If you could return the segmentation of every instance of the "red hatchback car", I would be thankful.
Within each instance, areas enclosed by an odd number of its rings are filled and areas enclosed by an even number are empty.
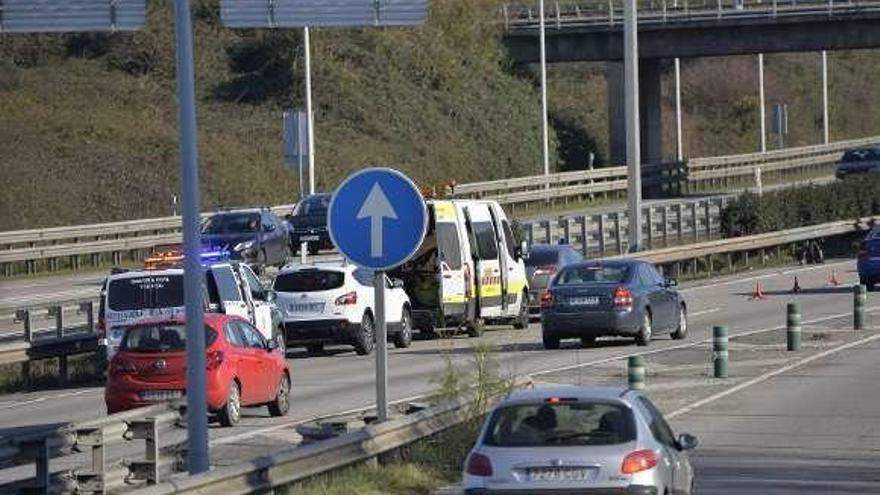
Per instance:
[[[239,422],[241,407],[267,405],[271,416],[283,416],[289,411],[290,373],[285,358],[272,341],[268,341],[248,322],[239,317],[219,314],[206,314],[204,318],[206,349],[206,392],[209,411],[214,412],[222,425],[231,426]],[[136,324],[127,328],[118,352],[111,361],[105,393],[105,398],[108,414],[183,397],[186,389],[186,335],[185,322],[180,318]]]

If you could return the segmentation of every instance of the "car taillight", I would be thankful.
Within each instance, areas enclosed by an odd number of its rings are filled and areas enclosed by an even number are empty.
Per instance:
[[[138,372],[137,366],[133,363],[123,358],[116,356],[111,361],[109,369],[109,375],[120,374],[134,374]]]
[[[95,328],[95,332],[98,338],[104,338],[106,335],[106,324],[104,316],[99,316]]]
[[[544,308],[549,307],[553,305],[553,295],[548,289],[543,289],[540,295],[540,299],[541,307]]]
[[[471,453],[468,459],[466,472],[471,475],[485,477],[492,476],[493,471],[490,459],[486,456],[478,453]]]
[[[624,459],[621,468],[621,472],[624,474],[633,474],[654,468],[658,464],[657,454],[653,451],[648,449],[635,451],[627,455]]]
[[[613,292],[613,305],[618,308],[628,308],[632,307],[633,303],[633,295],[631,291],[623,287],[617,287]]]
[[[357,304],[357,293],[353,291],[343,295],[339,297],[335,300],[335,305],[339,306],[340,305],[352,305]]]
[[[212,351],[207,354],[206,361],[206,366],[207,370],[214,370],[218,368],[222,365],[224,359],[224,355],[223,351]]]
[[[548,265],[544,266],[536,266],[534,273],[536,275],[551,275],[556,273],[558,269],[555,265]]]

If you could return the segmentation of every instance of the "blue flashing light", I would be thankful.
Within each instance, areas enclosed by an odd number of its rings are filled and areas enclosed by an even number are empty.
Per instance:
[[[214,263],[228,261],[231,259],[231,254],[228,249],[214,246],[205,246],[200,254],[200,257],[202,264]]]

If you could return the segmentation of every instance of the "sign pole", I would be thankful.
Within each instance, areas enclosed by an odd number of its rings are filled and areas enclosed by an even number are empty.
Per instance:
[[[641,251],[642,233],[642,224],[641,219],[642,207],[640,139],[638,50],[638,31],[637,6],[635,0],[624,1],[624,43],[625,75],[626,137],[628,172],[628,182],[629,252],[636,252]]]
[[[175,0],[176,62],[181,165],[182,222],[184,243],[184,291],[186,320],[187,380],[187,391],[188,470],[191,475],[208,471],[210,462],[208,436],[206,392],[205,387],[205,335],[203,323],[202,288],[203,275],[200,260],[199,203],[199,186],[197,132],[192,44],[192,33],[189,0]]]
[[[377,270],[374,275],[374,288],[375,320],[376,372],[376,405],[378,421],[383,422],[388,419],[388,405],[387,390],[388,386],[387,367],[387,330],[385,312],[385,270]]]
[[[305,103],[307,135],[308,164],[309,194],[315,194],[314,148],[314,141],[312,99],[311,67],[310,44],[310,32],[309,27],[303,27],[303,33],[305,76]]]

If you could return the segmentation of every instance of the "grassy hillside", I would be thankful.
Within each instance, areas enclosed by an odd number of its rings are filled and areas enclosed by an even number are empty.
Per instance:
[[[350,172],[366,165],[390,165],[404,170],[423,185],[540,173],[540,104],[533,70],[512,67],[504,55],[497,10],[500,0],[434,0],[427,25],[417,29],[314,30],[312,37],[318,188],[327,191]],[[171,0],[151,0],[147,29],[136,33],[109,35],[0,35],[0,174],[6,181],[0,197],[0,230],[116,220],[170,214],[172,196],[179,191],[178,174],[172,11]],[[232,31],[219,24],[219,0],[194,0],[195,46],[203,206],[273,204],[294,201],[298,191],[297,174],[282,167],[281,114],[285,109],[302,107],[302,45],[299,31]],[[684,60],[682,74],[686,156],[700,156],[754,151],[758,142],[756,67],[755,57]],[[603,64],[569,64],[550,67],[551,162],[556,169],[582,169],[591,150],[601,164],[607,159],[607,94]],[[832,140],[880,133],[880,84],[880,51],[831,52]],[[767,56],[767,103],[786,102],[790,107],[791,145],[818,143],[818,53]],[[663,82],[666,156],[674,154],[672,73],[670,63]]]

